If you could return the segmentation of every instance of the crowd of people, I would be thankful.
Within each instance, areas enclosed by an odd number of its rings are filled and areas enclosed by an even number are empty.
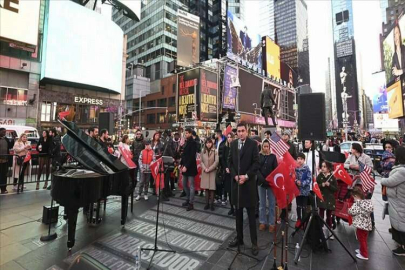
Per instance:
[[[180,196],[185,198],[183,205],[188,212],[194,209],[195,196],[205,196],[205,210],[215,211],[216,205],[229,205],[229,215],[235,216],[237,236],[229,244],[230,248],[243,244],[243,208],[247,209],[253,255],[258,255],[257,230],[274,232],[276,223],[286,218],[286,209],[278,209],[275,196],[269,183],[266,179],[278,166],[278,160],[271,147],[271,132],[267,130],[261,138],[256,130],[248,130],[247,126],[241,122],[235,129],[224,134],[220,129],[211,137],[199,138],[196,132],[190,128],[184,129],[184,137],[167,129],[162,133],[156,132],[150,140],[145,138],[140,130],[136,131],[133,142],[124,134],[116,150],[113,145],[107,130],[88,129],[87,134],[98,141],[109,153],[116,156],[129,167],[123,151],[131,152],[131,160],[137,165],[132,177],[137,186],[136,200],[148,200],[148,194],[157,195],[154,179],[151,175],[151,164],[163,156],[173,157],[173,163],[164,173],[164,187],[160,194],[162,200],[167,201],[174,195],[173,191],[182,185],[183,191]],[[324,159],[321,151],[340,151],[339,144],[343,140],[332,138],[319,145],[306,139],[300,148],[292,141],[288,132],[283,132],[280,137],[289,147],[288,152],[296,162],[295,175],[295,183],[299,191],[295,204],[297,220],[295,226],[300,228],[311,207],[312,192],[314,181],[318,184],[323,200],[316,198],[320,216],[325,219],[327,225],[334,229],[339,221],[334,215],[338,182],[334,175],[334,168],[332,163]],[[405,256],[405,148],[392,139],[383,142],[384,151],[381,162],[377,168],[377,172],[382,178],[381,182],[383,199],[389,206],[392,238],[398,243],[398,248],[392,251],[396,256]],[[344,167],[354,178],[354,184],[350,188],[353,203],[348,212],[352,217],[360,247],[356,252],[358,258],[368,260],[367,241],[368,232],[375,228],[372,200],[373,190],[363,192],[359,175],[361,171],[360,164],[375,168],[372,159],[364,153],[362,145],[358,143],[352,143],[351,152],[344,163]],[[37,190],[42,174],[46,174],[44,189],[51,188],[48,183],[51,168],[56,169],[62,162],[60,158],[60,138],[55,129],[43,131],[37,147],[39,154],[39,165],[37,173]],[[14,189],[24,178],[20,157],[24,157],[32,148],[24,134],[11,146],[5,135],[5,129],[0,129],[0,179],[5,179],[8,161],[3,155],[8,154],[10,149],[14,149],[13,167]],[[200,167],[200,191],[196,191],[196,178],[199,174]],[[7,193],[6,184],[3,180],[0,184],[2,194]],[[260,219],[257,229],[256,218]],[[25,171],[30,171],[27,165]]]

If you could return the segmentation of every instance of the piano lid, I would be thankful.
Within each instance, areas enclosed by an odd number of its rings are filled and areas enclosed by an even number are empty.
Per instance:
[[[66,135],[62,137],[62,142],[67,152],[86,168],[90,169],[102,174],[111,174],[129,169],[129,168],[116,157],[110,154],[101,144],[77,127],[75,123],[62,120],[58,120],[68,131]]]

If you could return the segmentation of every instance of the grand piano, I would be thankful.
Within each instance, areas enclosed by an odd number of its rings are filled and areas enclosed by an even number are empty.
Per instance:
[[[77,127],[74,122],[70,122],[63,120],[58,121],[67,129],[67,134],[62,137],[62,143],[67,152],[77,161],[78,165],[74,166],[65,166],[54,173],[53,178],[51,194],[52,198],[62,206],[64,206],[68,221],[68,237],[67,246],[69,250],[75,245],[75,233],[79,208],[91,206],[95,203],[99,203],[101,199],[104,199],[111,195],[117,195],[121,196],[121,225],[125,225],[128,208],[128,197],[133,190],[133,185],[130,179],[128,167],[122,163],[119,159],[112,155],[100,144]]]

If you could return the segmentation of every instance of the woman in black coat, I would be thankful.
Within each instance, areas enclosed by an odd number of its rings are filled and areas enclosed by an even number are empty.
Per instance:
[[[234,206],[231,202],[231,194],[232,184],[230,172],[228,162],[228,158],[230,150],[230,146],[232,142],[234,137],[233,133],[229,133],[227,136],[227,140],[222,142],[220,146],[221,149],[223,143],[223,146],[222,151],[220,151],[220,162],[222,171],[224,186],[224,200],[227,200],[229,197],[229,200],[231,208],[229,212],[228,211],[228,215],[235,215],[234,208]]]
[[[181,156],[181,163],[180,161],[181,168],[181,172],[183,176],[183,188],[187,195],[187,199],[183,206],[187,206],[187,211],[193,210],[194,199],[195,193],[195,189],[194,180],[196,175],[198,174],[196,158],[197,150],[197,145],[196,141],[192,138],[192,129],[186,129],[186,138],[187,140],[183,152]]]
[[[40,189],[39,188],[39,183],[44,167],[46,168],[46,180],[43,189],[47,189],[49,176],[50,172],[50,153],[51,149],[52,139],[49,135],[49,132],[46,130],[44,130],[40,139],[37,145],[37,149],[39,153],[39,163],[37,181],[36,190]]]

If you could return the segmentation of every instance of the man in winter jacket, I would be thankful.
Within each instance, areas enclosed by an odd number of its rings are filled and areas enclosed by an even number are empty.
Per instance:
[[[305,156],[303,153],[299,153],[297,158],[297,162],[298,166],[295,170],[296,174],[296,184],[300,191],[300,195],[296,197],[297,211],[297,218],[296,227],[299,227],[306,211],[306,208],[312,180],[312,176],[311,172],[309,168],[305,163]]]
[[[137,166],[137,168],[135,168],[135,173],[134,171],[135,176],[135,180],[136,182],[139,167],[138,160],[139,162],[139,157],[142,150],[145,149],[145,141],[142,134],[140,130],[137,130],[136,132],[136,136],[133,142],[132,146],[133,156],[133,160]]]
[[[151,163],[155,161],[155,156],[154,152],[151,148],[150,142],[146,140],[145,145],[145,149],[142,150],[139,156],[139,158],[138,162],[141,175],[140,174],[140,179],[139,192],[137,197],[136,198],[137,202],[141,197],[143,191],[144,193],[144,199],[148,201],[148,190],[151,174],[151,172],[150,167]]]

